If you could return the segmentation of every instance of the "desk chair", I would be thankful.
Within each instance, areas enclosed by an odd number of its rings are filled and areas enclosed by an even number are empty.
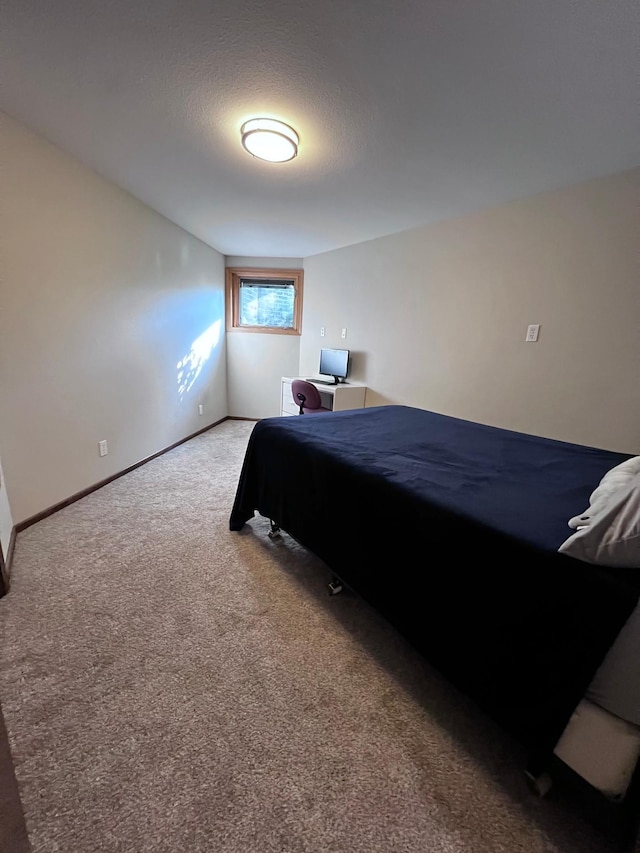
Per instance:
[[[293,400],[299,407],[299,415],[330,412],[332,410],[322,406],[322,401],[320,393],[314,385],[302,379],[294,379],[291,384]]]

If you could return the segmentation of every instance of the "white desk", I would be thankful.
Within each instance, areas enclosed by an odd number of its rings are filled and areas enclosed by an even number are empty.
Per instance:
[[[327,385],[311,381],[320,392],[323,406],[332,410],[337,411],[361,408],[365,407],[365,399],[367,386],[361,383],[349,382]],[[291,383],[295,377],[282,377],[281,384],[281,416],[299,415],[299,409],[292,398]]]

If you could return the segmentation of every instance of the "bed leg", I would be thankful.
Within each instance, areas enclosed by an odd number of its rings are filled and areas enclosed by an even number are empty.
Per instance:
[[[279,525],[270,518],[270,530],[268,536],[272,539],[279,538],[281,529]]]
[[[335,595],[343,591],[343,586],[342,582],[338,577],[334,575],[328,585],[330,595]]]
[[[529,788],[534,794],[540,798],[544,797],[548,794],[552,787],[553,781],[550,775],[545,771],[541,771],[533,772],[529,767],[525,772],[525,778]]]

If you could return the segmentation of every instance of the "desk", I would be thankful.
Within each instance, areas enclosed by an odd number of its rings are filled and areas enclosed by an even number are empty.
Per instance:
[[[329,385],[312,382],[320,392],[323,406],[335,411],[364,408],[367,386],[361,383],[353,382],[347,382]],[[291,383],[295,377],[281,377],[281,416],[299,415],[299,409],[292,398]]]

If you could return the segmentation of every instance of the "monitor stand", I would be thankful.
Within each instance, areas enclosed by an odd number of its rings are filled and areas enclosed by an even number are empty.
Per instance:
[[[330,379],[315,378],[311,378],[306,380],[315,384],[329,385],[338,385],[339,383],[336,378],[329,380]]]

